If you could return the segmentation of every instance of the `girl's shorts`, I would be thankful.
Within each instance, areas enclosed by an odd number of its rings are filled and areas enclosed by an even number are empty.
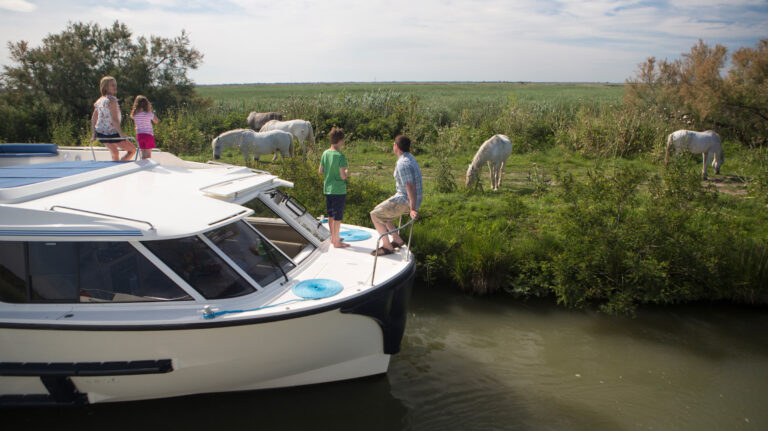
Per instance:
[[[149,134],[139,133],[141,134],[137,134],[137,139],[140,149],[150,149],[155,148],[155,140],[153,135]]]

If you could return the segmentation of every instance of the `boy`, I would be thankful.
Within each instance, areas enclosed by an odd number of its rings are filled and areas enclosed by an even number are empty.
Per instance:
[[[340,225],[343,218],[346,196],[346,180],[349,176],[346,158],[340,151],[343,147],[345,135],[343,129],[337,127],[333,127],[329,134],[331,146],[322,155],[318,172],[320,175],[324,175],[324,193],[326,197],[326,202],[329,227],[331,234],[331,242],[335,248],[349,247],[349,244],[342,243],[339,236],[340,230]]]

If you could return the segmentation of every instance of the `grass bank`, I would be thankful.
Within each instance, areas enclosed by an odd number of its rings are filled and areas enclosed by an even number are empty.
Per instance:
[[[681,120],[662,118],[622,105],[623,86],[597,85],[494,83],[412,83],[408,84],[347,84],[220,86],[198,88],[199,94],[212,98],[208,108],[192,110],[183,107],[163,114],[155,133],[161,148],[195,160],[209,159],[211,138],[228,129],[244,127],[248,111],[280,111],[288,118],[303,118],[314,123],[320,146],[309,151],[307,163],[297,159],[271,163],[264,156],[258,166],[297,183],[293,192],[315,215],[326,212],[316,167],[329,130],[335,124],[349,132],[345,150],[353,176],[349,186],[347,222],[370,226],[368,211],[394,191],[392,137],[405,132],[414,140],[414,153],[421,165],[425,182],[425,198],[414,236],[414,248],[419,264],[419,277],[429,286],[455,286],[478,295],[502,292],[522,297],[549,297],[571,307],[595,306],[608,313],[632,313],[638,305],[714,300],[765,304],[768,288],[768,152],[744,149],[725,136],[726,161],[720,174],[701,181],[699,158],[682,157],[668,167],[662,165],[664,136],[686,126]],[[515,150],[507,162],[500,191],[490,191],[488,170],[484,169],[480,189],[463,187],[465,171],[480,143],[497,132],[510,136]],[[74,127],[61,130],[58,143],[84,141],[83,132]],[[223,161],[243,165],[242,157],[228,152]]]

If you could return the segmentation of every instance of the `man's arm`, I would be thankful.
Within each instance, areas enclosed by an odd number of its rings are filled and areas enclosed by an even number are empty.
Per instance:
[[[347,167],[340,167],[339,170],[340,176],[342,180],[346,180],[347,179],[349,175],[348,172]]]
[[[414,183],[407,183],[405,186],[407,191],[410,209],[410,217],[415,220],[418,216],[418,211],[415,209],[416,205],[416,188]]]
[[[318,172],[320,175],[324,175],[324,170],[322,165],[319,165]]]

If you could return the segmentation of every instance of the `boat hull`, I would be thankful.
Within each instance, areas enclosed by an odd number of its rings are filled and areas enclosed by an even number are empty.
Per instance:
[[[151,399],[203,393],[252,390],[305,385],[349,379],[386,373],[391,355],[398,351],[405,325],[406,310],[412,286],[413,270],[412,265],[404,274],[363,296],[346,301],[333,308],[280,319],[213,320],[192,326],[124,328],[113,327],[99,328],[9,325],[0,324],[0,402],[4,405],[45,404],[77,404]]]

